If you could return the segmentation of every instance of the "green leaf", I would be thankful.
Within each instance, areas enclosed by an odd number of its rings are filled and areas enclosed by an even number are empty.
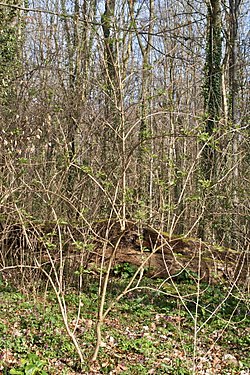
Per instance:
[[[25,369],[25,375],[33,375],[37,373],[39,373],[39,369],[35,366],[37,365],[31,364],[30,364],[26,366]]]
[[[21,370],[11,369],[9,373],[13,375],[13,374],[16,375],[24,375],[24,372]]]

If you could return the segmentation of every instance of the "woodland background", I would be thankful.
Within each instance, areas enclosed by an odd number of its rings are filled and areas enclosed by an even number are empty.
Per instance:
[[[1,140],[1,217],[8,222],[20,217],[42,221],[59,220],[90,223],[103,218],[116,217],[123,226],[127,219],[141,220],[169,233],[190,235],[238,249],[244,249],[249,243],[249,41],[247,2],[239,0],[219,1],[144,1],[124,0],[26,1],[10,0],[0,3],[1,20],[0,27],[1,50],[0,54]]]
[[[33,373],[42,374],[112,374],[249,374],[249,259],[250,208],[249,43],[249,12],[247,0],[56,0],[0,0],[0,313],[0,369],[4,375]]]

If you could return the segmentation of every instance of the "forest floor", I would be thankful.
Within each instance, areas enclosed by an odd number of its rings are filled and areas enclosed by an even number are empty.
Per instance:
[[[193,374],[234,374],[245,375],[249,374],[250,362],[249,352],[250,342],[250,310],[246,295],[235,288],[228,293],[228,287],[203,283],[199,285],[199,300],[197,300],[197,285],[194,279],[188,275],[182,274],[180,278],[175,279],[173,283],[165,283],[159,279],[142,278],[139,288],[125,295],[112,309],[106,318],[103,326],[101,347],[97,361],[90,366],[89,359],[93,353],[96,341],[95,326],[98,309],[98,278],[87,275],[81,296],[70,288],[65,295],[68,311],[68,321],[71,328],[75,327],[75,333],[87,363],[79,370],[79,361],[74,347],[66,332],[55,295],[52,291],[31,292],[21,291],[2,281],[0,285],[0,374],[34,374],[38,375],[53,374],[166,374],[178,375]],[[116,297],[126,286],[133,272],[129,264],[116,269],[118,275],[113,275],[109,281],[106,305]],[[182,296],[185,307],[181,301],[180,296]],[[157,291],[160,285],[161,291]]]

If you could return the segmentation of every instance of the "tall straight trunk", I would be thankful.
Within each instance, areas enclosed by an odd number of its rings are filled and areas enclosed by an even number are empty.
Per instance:
[[[204,201],[206,201],[206,208],[199,226],[198,233],[202,239],[213,240],[213,231],[212,227],[213,219],[213,213],[215,206],[214,197],[212,196],[211,187],[216,180],[217,171],[216,158],[216,137],[219,130],[219,122],[221,114],[222,98],[222,70],[221,66],[222,52],[222,39],[221,30],[222,26],[221,15],[221,0],[210,0],[207,4],[207,36],[205,72],[204,87],[204,107],[206,116],[205,131],[205,144],[202,142],[203,152],[201,166],[201,183],[204,190]]]
[[[119,92],[119,87],[117,73],[117,42],[115,36],[115,14],[116,0],[105,0],[105,10],[101,17],[102,27],[104,39],[103,38],[104,46],[104,70],[105,80],[104,84],[105,106],[105,113],[106,125],[104,128],[104,133],[103,137],[104,141],[102,154],[106,167],[111,163],[111,167],[113,168],[113,163],[115,158],[114,147],[115,142],[117,142],[116,131],[119,125],[119,112],[118,110],[120,101]]]
[[[150,115],[152,102],[152,94],[151,81],[152,76],[151,57],[150,55],[152,50],[153,38],[154,16],[155,0],[149,0],[149,8],[148,27],[146,35],[142,37],[138,31],[136,25],[136,21],[134,18],[134,2],[130,1],[130,10],[132,21],[135,26],[135,31],[140,50],[142,57],[142,71],[141,82],[140,105],[140,117],[139,140],[138,165],[138,175],[139,179],[138,188],[138,199],[149,207],[149,216],[152,212],[153,180],[153,161],[152,157],[153,149],[153,143],[149,141],[152,136],[152,119]],[[146,163],[148,159],[150,163]]]
[[[68,145],[68,154],[69,162],[71,162],[74,158],[76,150],[75,149],[75,136],[77,124],[76,119],[75,109],[76,95],[76,87],[78,82],[79,70],[77,56],[77,49],[79,41],[79,29],[78,31],[79,23],[80,9],[78,0],[74,0],[74,25],[72,31],[69,19],[65,18],[64,23],[64,28],[66,37],[68,53],[69,77],[69,106],[67,115],[68,121],[67,137]],[[62,8],[64,13],[66,14],[66,4],[65,0],[62,0]],[[69,172],[69,186],[71,186],[71,181],[73,176]]]
[[[216,131],[218,130],[218,123],[221,114],[222,96],[221,94],[222,90],[222,71],[221,67],[222,51],[221,19],[221,0],[210,0],[207,5],[207,41],[206,56],[205,73],[204,96],[205,111],[207,118],[205,128],[205,132],[208,138],[208,142],[204,148],[203,161],[204,178],[208,180],[213,180],[216,173],[216,168],[215,161],[216,161],[214,136]]]
[[[229,106],[229,119],[233,128],[237,123],[237,65],[237,46],[238,24],[238,13],[241,0],[229,0],[230,16],[229,23],[230,21],[229,30],[229,95],[230,99]],[[239,175],[238,164],[238,133],[235,132],[234,134],[232,146],[234,174],[233,183],[234,204],[237,205],[238,201],[237,192],[237,184]]]
[[[6,116],[12,109],[16,110],[14,102],[18,91],[15,84],[17,78],[20,73],[20,69],[22,52],[21,52],[23,44],[23,29],[24,23],[23,10],[12,7],[12,5],[21,7],[25,5],[23,0],[15,1],[7,0],[4,5],[0,5],[0,79],[0,104]]]
[[[90,18],[93,19],[93,12],[95,15],[96,2],[92,1],[87,5],[85,1],[81,7],[80,0],[75,0],[72,4],[74,16],[72,24],[71,19],[66,17],[64,20],[64,30],[67,46],[68,72],[68,90],[67,94],[68,98],[68,107],[66,108],[67,128],[68,161],[70,165],[74,160],[77,154],[77,130],[81,114],[81,107],[82,107],[87,95],[87,89],[86,85],[88,74],[88,70],[91,53],[92,33],[90,30],[91,25],[86,21]],[[68,175],[68,184],[67,188],[70,194],[72,193],[75,177],[75,173],[73,168],[70,168]],[[67,14],[67,0],[61,0],[61,6],[64,13]],[[81,17],[84,17],[85,22],[81,22]]]
[[[238,92],[237,73],[237,48],[238,26],[239,7],[242,0],[229,0],[230,17],[229,18],[229,87],[229,119],[232,129],[236,127],[239,120],[237,114],[237,96]],[[231,220],[232,226],[231,231],[231,241],[234,241],[236,231],[235,228],[239,227],[243,224],[241,221],[241,216],[239,212],[239,198],[238,194],[239,180],[239,143],[240,141],[238,132],[233,132],[231,168],[233,168],[232,188],[233,198],[233,212]]]
[[[114,87],[116,79],[116,45],[114,35],[113,36],[114,30],[114,26],[115,6],[116,0],[105,0],[105,10],[101,18],[102,22],[102,26],[104,37],[105,56],[106,70],[106,92],[109,97],[108,99],[112,101],[114,94]]]

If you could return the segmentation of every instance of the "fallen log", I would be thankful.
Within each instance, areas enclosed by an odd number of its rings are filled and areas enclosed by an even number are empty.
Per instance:
[[[0,269],[17,264],[49,267],[52,259],[54,268],[59,267],[63,257],[65,274],[71,279],[75,272],[81,270],[97,270],[102,266],[107,266],[108,262],[112,259],[112,267],[121,264],[127,263],[137,267],[141,267],[146,275],[153,278],[168,278],[184,272],[190,272],[202,281],[217,283],[228,281],[233,283],[249,285],[250,276],[249,261],[249,250],[238,251],[205,243],[198,239],[173,236],[160,232],[149,226],[132,221],[127,221],[123,231],[119,222],[104,220],[94,224],[89,228],[66,223],[26,223],[17,223],[3,227],[1,231],[1,252]]]
[[[107,229],[105,222],[99,232],[99,236],[103,239],[103,243],[95,248],[94,263],[99,266],[104,256],[104,265],[113,257],[113,266],[123,263],[131,264],[138,267],[142,266],[146,275],[150,277],[167,278],[184,271],[190,272],[202,281],[215,283],[229,281],[231,282],[249,284],[250,279],[249,256],[249,252],[245,251],[240,252],[232,249],[208,244],[198,239],[179,237],[170,238],[167,233],[161,233],[154,229],[147,226],[138,225],[134,222],[128,222],[124,231],[120,231],[119,223],[115,223]],[[106,246],[103,246],[106,240]]]

